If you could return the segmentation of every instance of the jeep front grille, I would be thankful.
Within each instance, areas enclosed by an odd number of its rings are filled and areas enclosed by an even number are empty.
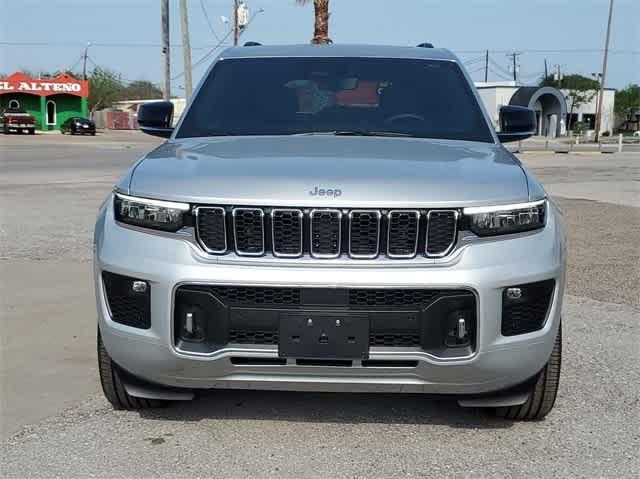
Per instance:
[[[457,239],[459,215],[458,210],[428,210],[330,209],[200,206],[194,209],[197,240],[204,250],[211,254],[222,254],[235,253],[241,256],[261,256],[267,254],[282,258],[294,258],[306,255],[320,259],[330,259],[344,256],[356,259],[373,259],[383,256],[393,259],[410,259],[419,255],[434,258],[444,257],[452,251]]]

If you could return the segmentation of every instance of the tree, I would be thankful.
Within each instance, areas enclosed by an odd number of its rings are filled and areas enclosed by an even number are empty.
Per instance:
[[[329,0],[313,0],[315,18],[314,35],[311,41],[312,44],[328,44],[333,43],[329,36],[328,29],[329,31]],[[307,4],[310,0],[296,0],[296,3],[302,5]]]
[[[558,79],[553,74],[543,78],[540,81],[540,86],[549,86],[568,91],[566,92],[565,97],[569,105],[569,123],[566,129],[572,129],[573,112],[581,106],[592,101],[595,97],[599,88],[599,82],[593,79],[577,74],[571,74]]]
[[[542,86],[551,86],[556,88],[584,90],[595,90],[599,89],[599,81],[577,74],[564,75],[560,80],[555,78],[555,75],[550,75],[541,79],[539,85]]]
[[[635,84],[631,84],[622,90],[616,91],[614,108],[615,112],[623,116],[625,121],[625,130],[629,130],[629,123],[636,123],[637,127],[640,126],[640,85]]]
[[[99,67],[95,67],[89,78],[89,88],[88,107],[91,112],[101,109],[111,107],[115,101],[119,100],[122,92],[123,86],[121,75],[111,70]]]
[[[119,96],[119,100],[130,100],[153,99],[160,99],[164,96],[162,90],[152,82],[144,80],[138,80],[130,83],[124,88]]]

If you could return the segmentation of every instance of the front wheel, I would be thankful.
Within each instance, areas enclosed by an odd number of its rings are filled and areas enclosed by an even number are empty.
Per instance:
[[[531,387],[528,400],[522,405],[499,408],[496,409],[496,415],[507,419],[518,420],[542,420],[552,409],[556,399],[559,383],[561,364],[562,342],[562,329],[560,325],[551,355],[547,363]]]
[[[97,348],[98,364],[101,383],[104,395],[116,410],[136,410],[162,407],[166,405],[165,401],[135,397],[128,394],[121,379],[120,374],[108,354],[101,339],[100,333],[98,330],[97,341]]]

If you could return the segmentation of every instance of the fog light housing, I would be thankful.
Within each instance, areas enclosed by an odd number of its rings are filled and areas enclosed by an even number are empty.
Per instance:
[[[503,289],[502,296],[502,318],[501,331],[503,336],[511,336],[533,332],[543,328],[550,308],[556,281],[551,279],[544,281],[512,286]]]

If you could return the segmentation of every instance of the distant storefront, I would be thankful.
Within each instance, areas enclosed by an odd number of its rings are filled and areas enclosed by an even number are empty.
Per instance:
[[[35,79],[21,72],[17,72],[0,79],[0,111],[9,108],[17,108],[25,111],[36,119],[37,128],[41,130],[57,130],[68,118],[76,116],[88,117],[87,98],[89,91],[88,82],[63,74],[53,78],[41,79]]]

